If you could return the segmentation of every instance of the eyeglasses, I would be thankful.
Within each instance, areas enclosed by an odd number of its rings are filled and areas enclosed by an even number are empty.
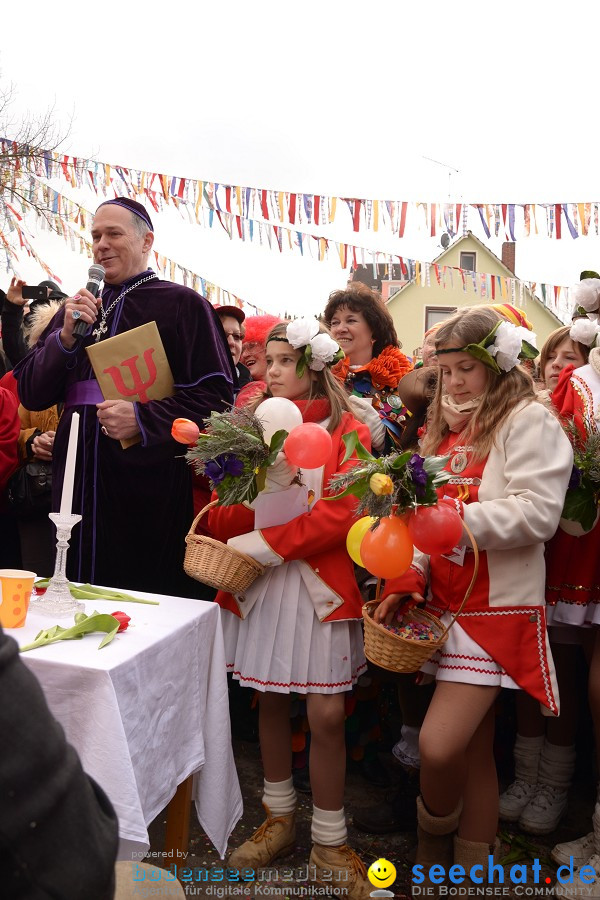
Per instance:
[[[237,342],[242,342],[243,338],[242,334],[237,332],[225,332],[226,337],[232,336],[231,337]]]

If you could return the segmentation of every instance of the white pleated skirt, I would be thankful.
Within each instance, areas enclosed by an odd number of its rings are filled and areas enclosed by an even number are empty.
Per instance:
[[[300,563],[293,561],[267,570],[252,587],[254,604],[244,620],[227,610],[221,609],[227,669],[240,684],[260,691],[332,694],[349,691],[366,667],[361,620],[355,620],[320,623],[301,575]]]
[[[519,686],[503,668],[477,643],[470,637],[457,620],[448,633],[448,637],[442,648],[427,662],[421,667],[421,671],[435,675],[436,680],[440,680],[473,684],[497,686],[519,690]],[[446,628],[452,619],[451,613],[445,612],[439,617]]]

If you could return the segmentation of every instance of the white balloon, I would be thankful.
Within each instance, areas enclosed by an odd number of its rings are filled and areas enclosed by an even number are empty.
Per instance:
[[[265,443],[269,444],[274,434],[281,429],[289,432],[294,428],[302,424],[302,415],[297,406],[290,400],[280,397],[272,397],[263,401],[255,410],[255,414],[263,426]]]

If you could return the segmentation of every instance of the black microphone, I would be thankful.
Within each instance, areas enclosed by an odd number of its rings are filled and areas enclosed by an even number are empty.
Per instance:
[[[86,285],[86,290],[90,292],[96,299],[100,292],[100,288],[105,276],[105,269],[102,265],[94,264],[88,269],[88,281]],[[73,330],[73,336],[79,338],[85,337],[89,332],[92,326],[88,323],[84,321],[78,321]]]

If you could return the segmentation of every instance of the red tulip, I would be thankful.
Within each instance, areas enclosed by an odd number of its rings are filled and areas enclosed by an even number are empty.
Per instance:
[[[293,465],[307,469],[315,469],[325,465],[331,455],[332,449],[332,443],[331,436],[327,430],[316,423],[309,422],[297,426],[291,430],[283,445],[283,450],[289,462]]]
[[[360,545],[360,554],[364,567],[375,576],[382,578],[395,578],[405,573],[411,564],[413,556],[413,545],[406,525],[397,516],[381,517],[378,527],[373,530],[367,531]]]
[[[132,617],[121,611],[117,611],[110,614],[120,623],[118,634],[126,630]]]
[[[455,508],[443,502],[441,502],[434,506],[428,507],[419,507],[412,512],[408,524],[408,528],[414,545],[423,552],[430,555],[448,554],[458,543],[463,531],[462,520]]]
[[[198,425],[192,421],[186,418],[178,418],[173,421],[171,432],[172,437],[178,442],[185,444],[192,444],[198,439],[200,432]]]

